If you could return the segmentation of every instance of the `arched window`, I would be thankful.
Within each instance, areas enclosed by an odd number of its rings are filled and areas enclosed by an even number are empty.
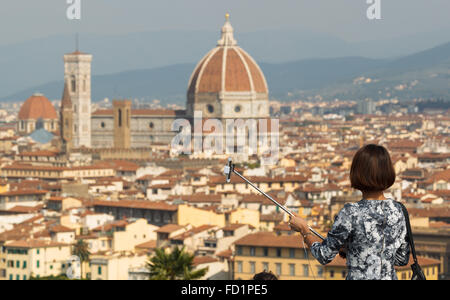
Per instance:
[[[72,92],[76,92],[76,80],[75,76],[72,75],[71,78],[71,88]]]
[[[122,111],[120,108],[118,111],[118,127],[122,127]]]

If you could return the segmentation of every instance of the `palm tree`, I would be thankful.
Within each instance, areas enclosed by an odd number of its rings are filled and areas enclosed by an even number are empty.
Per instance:
[[[75,245],[74,244],[73,254],[79,257],[80,261],[81,270],[81,279],[83,276],[83,263],[89,261],[90,252],[89,251],[87,243],[85,243],[83,239],[79,239]]]
[[[192,280],[199,279],[207,273],[208,268],[198,269],[200,270],[194,270],[193,259],[194,261],[194,256],[186,252],[184,247],[180,250],[177,246],[171,253],[167,253],[162,249],[156,249],[155,254],[149,261],[147,264],[150,274],[149,279],[152,280]]]

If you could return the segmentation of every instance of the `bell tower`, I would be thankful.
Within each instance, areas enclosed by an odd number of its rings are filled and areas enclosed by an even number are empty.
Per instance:
[[[131,101],[127,100],[119,101],[121,100],[113,100],[114,122],[114,147],[117,149],[129,149],[131,146],[131,105],[132,105]]]
[[[64,61],[65,71],[64,76],[65,82],[68,88],[68,94],[70,97],[72,103],[73,115],[73,136],[72,143],[75,148],[83,147],[91,148],[91,69],[92,55],[80,52],[78,50],[72,53],[64,55]]]
[[[61,102],[60,121],[60,125],[61,137],[63,148],[62,146],[62,151],[69,154],[73,146],[73,105],[70,97],[68,83],[67,85],[67,81],[64,86],[63,96]]]

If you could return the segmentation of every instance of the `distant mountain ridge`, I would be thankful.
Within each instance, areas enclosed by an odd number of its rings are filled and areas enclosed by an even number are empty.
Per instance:
[[[268,63],[259,63],[268,81],[271,98],[286,100],[313,97],[320,95],[325,99],[363,99],[368,97],[376,99],[394,97],[405,99],[411,99],[417,97],[450,97],[450,42],[434,48],[396,59],[373,59],[355,56],[349,57],[314,59],[309,59],[278,64]],[[195,69],[195,64],[176,64],[163,67],[148,69],[134,70],[92,77],[92,97],[95,102],[104,98],[159,99],[167,103],[185,104],[186,91],[191,73]],[[42,85],[39,85],[0,99],[4,101],[19,99],[25,99],[35,92],[44,93],[49,99],[59,99],[62,93],[63,81],[53,81]]]
[[[416,34],[393,39],[356,42],[350,42],[328,34],[305,29],[271,29],[252,32],[242,32],[237,24],[235,25],[235,36],[239,45],[253,56],[257,62],[276,64],[313,59],[324,59],[348,57],[388,58],[401,57],[430,48],[448,41],[448,31],[440,31]],[[80,33],[79,50],[93,54],[92,74],[96,75],[117,73],[140,69],[151,69],[174,65],[198,62],[216,43],[220,36],[221,22],[218,22],[216,30],[207,31],[193,30],[176,30],[154,31],[109,35]],[[71,35],[56,35],[8,45],[0,45],[0,99],[15,94],[29,87],[34,87],[61,80],[63,76],[63,54],[75,51],[75,34]]]

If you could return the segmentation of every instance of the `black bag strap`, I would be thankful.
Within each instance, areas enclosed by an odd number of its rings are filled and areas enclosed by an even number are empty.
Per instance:
[[[406,208],[402,203],[398,202],[397,202],[401,207],[405,218],[407,230],[407,237],[410,247],[413,257],[414,263],[418,264],[417,258],[416,256],[415,247],[413,239],[412,230],[411,228],[409,214]]]

